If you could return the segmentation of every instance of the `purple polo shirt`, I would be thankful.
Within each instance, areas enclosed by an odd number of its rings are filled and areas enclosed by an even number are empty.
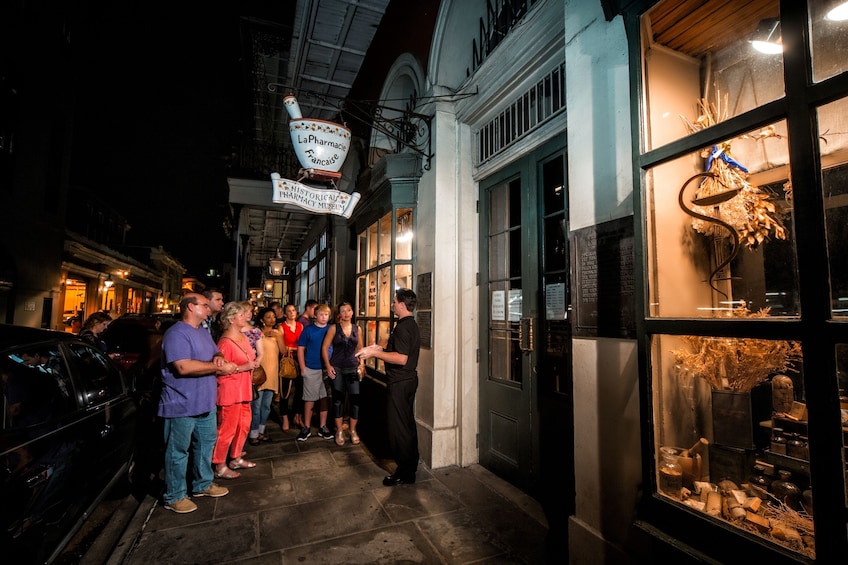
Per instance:
[[[162,349],[162,388],[158,412],[159,417],[172,418],[196,416],[216,410],[217,390],[217,380],[214,372],[208,375],[201,376],[183,377],[173,372],[171,364],[175,361],[188,359],[204,361],[211,361],[218,350],[208,330],[202,327],[194,328],[181,320],[169,328],[163,336]]]

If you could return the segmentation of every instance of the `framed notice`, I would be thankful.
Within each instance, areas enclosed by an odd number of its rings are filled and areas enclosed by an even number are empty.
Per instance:
[[[572,232],[571,238],[573,283],[575,320],[573,324],[575,335],[591,337],[621,337],[635,339],[635,290],[633,254],[634,248],[633,217],[627,217]]]

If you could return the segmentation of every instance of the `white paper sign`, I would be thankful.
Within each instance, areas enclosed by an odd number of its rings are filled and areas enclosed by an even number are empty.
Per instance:
[[[502,290],[492,291],[491,306],[491,321],[505,321],[505,292]]]
[[[522,310],[522,289],[509,290],[509,304],[508,302],[509,321],[513,322],[520,321]]]
[[[272,202],[282,204],[291,204],[319,214],[333,214],[342,216],[349,219],[361,196],[359,193],[347,193],[332,189],[315,188],[293,180],[281,178],[278,173],[271,173],[273,191]]]
[[[564,320],[567,316],[565,306],[565,283],[556,283],[552,284],[547,284],[545,288],[546,308],[546,319],[551,320]]]

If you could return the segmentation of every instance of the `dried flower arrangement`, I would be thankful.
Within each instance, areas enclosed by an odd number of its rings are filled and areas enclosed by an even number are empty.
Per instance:
[[[768,238],[786,239],[786,230],[778,214],[771,195],[747,181],[748,170],[731,156],[731,143],[727,141],[702,151],[701,156],[707,160],[707,172],[700,184],[692,201],[695,205],[690,209],[700,216],[715,217],[736,230],[740,243],[751,249],[755,249]],[[687,128],[693,133],[711,126],[727,118],[720,107],[701,99],[698,103],[700,116],[692,123],[686,117],[680,116]],[[705,235],[721,235],[716,224],[696,217],[691,222],[693,229]],[[777,136],[774,127],[770,126],[747,138],[760,139]],[[701,206],[699,202],[710,202]]]
[[[755,386],[765,381],[774,374],[790,372],[799,373],[794,365],[801,360],[801,345],[794,341],[747,338],[730,338],[695,336],[680,336],[689,348],[672,351],[679,371],[688,372],[705,380],[713,390],[727,390],[739,392],[748,392]],[[764,308],[752,314],[745,306],[733,309],[731,317],[767,317],[770,309]]]

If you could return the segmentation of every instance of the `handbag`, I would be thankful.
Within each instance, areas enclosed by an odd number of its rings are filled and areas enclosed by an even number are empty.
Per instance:
[[[251,376],[252,378],[252,384],[255,386],[260,386],[265,383],[267,379],[267,375],[263,367],[260,365],[253,369]]]
[[[279,377],[282,379],[293,379],[297,377],[297,365],[293,357],[289,355],[286,355],[281,358]]]

